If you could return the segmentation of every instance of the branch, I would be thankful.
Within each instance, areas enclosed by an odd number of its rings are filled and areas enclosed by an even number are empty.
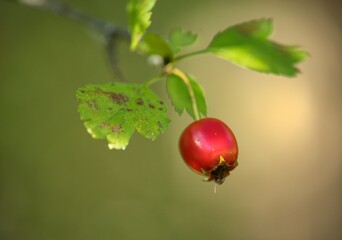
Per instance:
[[[52,0],[15,0],[13,1],[9,0],[5,0],[8,2],[16,3],[38,8],[47,11],[78,21],[95,30],[101,34],[104,38],[106,43],[106,48],[107,56],[112,68],[114,73],[121,81],[126,81],[118,65],[118,62],[116,58],[116,44],[119,39],[130,41],[130,34],[126,28],[118,27],[110,23],[94,17],[82,11],[69,6],[60,2]]]

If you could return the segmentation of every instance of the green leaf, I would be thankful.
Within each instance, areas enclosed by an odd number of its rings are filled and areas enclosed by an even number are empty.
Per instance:
[[[151,23],[150,19],[152,14],[152,11],[151,11],[154,6],[156,2],[156,0],[130,0],[127,6],[127,9],[129,17],[129,24],[131,32],[131,43],[130,47],[133,52],[136,49],[146,30],[150,25]]]
[[[187,47],[195,43],[197,39],[197,35],[189,31],[179,28],[172,30],[169,35],[169,41],[172,48],[174,52],[177,52],[181,50],[182,48]]]
[[[166,130],[170,121],[166,115],[167,109],[163,102],[147,87],[141,84],[114,83],[99,85],[88,85],[78,89],[76,95],[79,102],[78,110],[86,128],[93,138],[100,139],[107,139],[109,143],[108,145],[110,149],[125,149],[129,141],[135,130],[144,136],[149,139],[155,140],[157,136]]]
[[[199,84],[194,78],[193,76],[188,76],[190,80],[191,85],[194,92],[195,97],[197,104],[198,110],[202,117],[206,117],[207,115],[207,106],[205,97],[203,89]]]
[[[173,58],[173,52],[170,46],[160,35],[149,33],[147,33],[144,38],[143,41],[139,46],[139,50],[150,55],[154,54],[159,55],[166,59],[172,60]]]
[[[190,90],[188,86],[184,80],[180,76],[173,74],[169,74],[167,81],[167,90],[169,97],[170,97],[175,110],[179,115],[183,114],[184,108],[192,118],[196,120],[196,116],[194,110],[194,104],[196,104],[198,111],[201,116],[207,116],[207,107],[205,98],[204,93],[201,87],[197,81],[192,78],[194,77],[187,76],[194,95],[194,99],[195,103],[193,103],[193,99],[191,96]]]
[[[288,76],[294,76],[300,71],[294,66],[308,57],[306,52],[295,46],[288,46],[279,44],[272,41],[267,38],[272,33],[272,22],[268,19],[259,19],[233,26],[217,34],[209,45],[207,50],[218,56],[230,61],[243,67],[260,72],[278,74]]]

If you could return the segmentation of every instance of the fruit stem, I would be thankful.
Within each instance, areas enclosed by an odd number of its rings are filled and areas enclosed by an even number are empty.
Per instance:
[[[189,91],[189,93],[191,100],[193,108],[195,120],[199,120],[200,118],[200,116],[196,100],[195,96],[194,91],[191,84],[189,79],[185,73],[184,73],[180,70],[176,68],[172,68],[171,73],[178,76],[183,80],[187,87]]]

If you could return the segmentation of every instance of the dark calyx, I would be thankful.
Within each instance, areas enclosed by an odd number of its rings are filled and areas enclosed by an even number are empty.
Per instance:
[[[228,165],[219,165],[215,170],[211,171],[210,176],[210,178],[216,182],[217,184],[221,185],[224,181],[226,176],[230,175],[229,174],[230,169]]]

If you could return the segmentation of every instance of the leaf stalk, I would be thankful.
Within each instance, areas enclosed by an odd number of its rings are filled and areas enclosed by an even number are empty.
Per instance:
[[[145,86],[147,87],[151,86],[151,85],[156,83],[160,81],[165,77],[166,73],[163,73],[145,82]]]
[[[174,58],[174,62],[178,61],[194,56],[206,53],[209,51],[207,49],[203,49],[201,50],[200,50],[188,53],[181,55],[178,56]]]

